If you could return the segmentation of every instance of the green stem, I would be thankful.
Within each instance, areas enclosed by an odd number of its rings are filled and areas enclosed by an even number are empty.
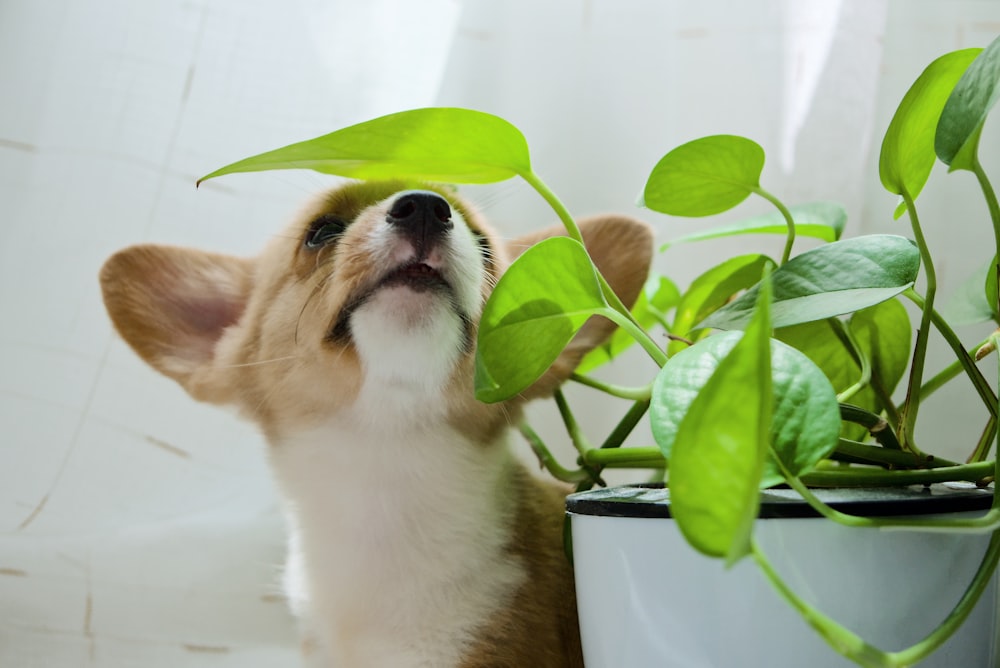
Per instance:
[[[926,469],[959,466],[958,463],[935,457],[919,456],[903,450],[872,446],[842,438],[838,443],[835,453],[841,455],[845,455],[853,461],[866,464],[874,464],[886,467],[922,470]]]
[[[981,516],[973,518],[951,518],[945,519],[914,517],[888,518],[877,518],[856,516],[838,511],[819,499],[800,479],[786,475],[786,482],[818,513],[825,518],[848,527],[861,527],[885,529],[910,529],[932,531],[965,532],[972,530],[996,530],[1000,525],[1000,511],[992,510]],[[784,474],[788,472],[779,464]],[[895,472],[895,476],[901,472]]]
[[[618,424],[601,445],[601,449],[617,449],[622,445],[627,437],[646,413],[650,405],[650,398],[637,400]]]
[[[838,395],[838,400],[842,405],[858,391],[866,387],[870,387],[883,410],[894,424],[898,424],[899,416],[889,392],[886,391],[881,378],[872,367],[870,357],[865,355],[857,341],[852,330],[844,322],[837,318],[830,318],[826,320],[861,370],[861,376],[855,384]],[[892,434],[893,448],[900,449],[894,433],[889,430],[885,430]],[[878,441],[884,440],[876,435]]]
[[[751,544],[752,556],[767,578],[787,602],[802,615],[806,622],[815,629],[834,649],[847,658],[863,666],[884,667],[911,666],[926,658],[944,644],[966,620],[989,583],[1000,559],[1000,532],[994,532],[985,554],[976,573],[962,597],[949,614],[935,629],[922,640],[912,646],[898,652],[886,653],[878,649],[811,606],[795,594],[780,577],[755,542]]]
[[[904,449],[919,453],[914,442],[914,432],[920,404],[920,387],[923,381],[923,375],[934,301],[937,287],[936,272],[930,252],[923,234],[913,199],[904,189],[902,196],[905,202],[916,244],[917,244],[926,278],[926,289],[919,327],[917,333],[906,396],[901,413],[901,423],[898,429],[901,445]]]
[[[575,418],[561,389],[557,389],[554,394],[554,398],[568,434],[574,447],[582,455],[592,448]]]
[[[983,559],[973,579],[960,600],[942,623],[923,640],[906,649],[890,654],[896,665],[903,666],[912,666],[928,656],[946,642],[964,622],[972,611],[992,577],[1000,557],[1000,530],[993,534]]]
[[[997,443],[994,449],[994,456],[993,479],[995,492],[997,484],[1000,484],[1000,443]],[[994,493],[992,508],[995,512],[1000,511],[1000,494]],[[995,347],[1000,343],[1000,332],[994,331],[990,337]],[[1000,412],[1000,406],[998,406],[998,412]]]
[[[601,444],[601,450],[607,450],[613,448],[620,448],[622,444],[649,409],[649,404],[650,400],[648,399],[638,399],[632,406],[618,424]]]
[[[626,387],[602,382],[590,376],[575,373],[571,375],[570,379],[576,382],[591,388],[599,390],[609,395],[624,399],[637,400],[647,400],[651,397],[652,389],[652,384],[642,387]]]
[[[805,484],[815,487],[903,486],[908,485],[958,481],[979,482],[993,474],[993,462],[978,462],[973,464],[953,465],[949,462],[935,459],[924,463],[927,468],[908,470],[887,470],[880,468],[865,468],[851,467],[813,472],[803,475],[801,479]],[[615,468],[663,468],[667,463],[658,447],[645,447],[631,446],[626,448],[592,449],[583,454],[582,459],[589,466]],[[889,463],[893,451],[857,444],[869,458],[874,459],[870,450],[881,450],[883,455],[882,461]],[[912,453],[901,453],[910,458],[906,463],[911,465],[918,461]]]
[[[977,483],[993,475],[995,464],[991,461],[928,469],[900,470],[887,471],[875,468],[870,469],[850,467],[844,469],[816,471],[805,474],[801,478],[804,483],[812,487],[847,487],[921,485],[941,482],[964,481]]]
[[[997,398],[989,384],[978,368],[973,358],[965,349],[961,341],[945,320],[937,312],[932,310],[931,318],[935,327],[949,345],[965,371],[991,415],[996,416],[998,412],[997,403]],[[913,290],[909,289],[902,294],[923,309],[926,304],[926,300]]]
[[[943,369],[922,385],[919,392],[921,400],[925,400],[964,370],[961,362],[956,360]]]
[[[978,158],[978,147],[972,161],[972,170],[976,177],[985,198],[992,222],[994,233],[997,256],[1000,259],[1000,204],[998,204],[997,198],[992,186]],[[992,307],[1000,312],[1000,305],[993,303]],[[995,265],[993,269],[996,272],[1000,272],[1000,266]]]
[[[600,446],[603,451],[611,450],[618,451],[624,442],[648,410],[650,403],[650,398],[636,400],[623,417]],[[604,467],[600,463],[587,462],[586,454],[582,459],[583,464],[595,477],[600,475]],[[662,456],[658,460],[644,462],[641,468],[651,468],[658,469],[663,468],[664,464]],[[593,486],[587,481],[577,484],[577,491],[585,491]],[[626,448],[622,451],[631,450]]]
[[[895,434],[889,426],[888,422],[876,414],[866,409],[848,404],[840,403],[840,415],[842,420],[854,423],[865,427],[868,431],[883,448],[897,450],[901,449]]]
[[[939,372],[933,377],[921,386],[920,391],[921,400],[925,399],[946,384],[963,370],[964,366],[962,360],[956,360]],[[976,352],[989,341],[988,337],[977,345],[966,351],[967,357],[974,359]]]
[[[527,423],[523,422],[519,427],[519,431],[528,443],[542,466],[558,480],[569,483],[580,483],[591,479],[591,473],[583,469],[575,470],[567,469],[560,465],[539,436]]]
[[[635,320],[614,294],[599,273],[598,275],[602,283],[602,289],[606,289],[606,298],[610,294],[624,311],[614,305],[606,311],[600,313],[614,322],[635,339],[660,368],[669,360],[667,354],[645,331]]]
[[[563,203],[534,172],[530,170],[521,174],[522,178],[544,199],[555,212],[565,227],[569,236],[584,245],[582,234],[578,225]]]
[[[800,599],[784,584],[765,559],[758,559],[759,549],[752,543],[752,550],[755,559],[785,599],[803,615],[838,652],[864,666],[909,666],[926,657],[947,640],[970,614],[995,571],[1000,551],[1000,532],[997,528],[1000,517],[996,494],[994,496],[993,509],[980,518],[944,520],[926,519],[884,519],[855,517],[835,510],[820,500],[798,479],[791,475],[779,457],[775,460],[790,486],[804,498],[822,516],[848,526],[932,530],[963,530],[989,528],[993,533],[989,546],[976,574],[960,600],[941,624],[920,642],[899,652],[887,654],[872,646],[831,619],[826,617]],[[994,466],[1000,466],[1000,456]]]
[[[968,459],[966,463],[975,463],[985,461],[988,455],[997,435],[997,419],[991,415],[986,426],[975,449]]]
[[[874,393],[879,405],[885,414],[888,421],[892,424],[899,424],[899,414],[891,396],[891,392],[886,389],[879,374],[875,373],[870,382],[870,386]]]
[[[590,466],[597,466],[611,468],[665,468],[666,460],[658,447],[625,447],[623,448],[593,449],[583,454],[583,462]]]
[[[778,464],[786,478],[786,482],[817,512],[823,517],[842,525],[853,527],[877,527],[877,521],[871,518],[855,516],[837,511],[815,496],[803,481],[803,480],[790,475],[780,461]]]
[[[751,540],[751,555],[755,562],[775,589],[834,650],[854,662],[870,668],[891,668],[900,665],[892,660],[888,655],[807,603],[794,592],[776,572],[755,540]]]
[[[854,384],[837,395],[838,402],[843,403],[847,401],[857,393],[869,385],[872,377],[872,369],[870,359],[861,350],[851,330],[839,318],[828,318],[827,322],[833,330],[835,334],[851,355],[859,366],[861,371],[861,376]]]
[[[794,220],[790,212],[784,204],[776,197],[759,186],[752,191],[762,197],[774,205],[779,211],[785,220],[788,229],[786,237],[786,241],[780,264],[785,264],[789,259],[791,255],[793,245],[796,237],[796,233]]]

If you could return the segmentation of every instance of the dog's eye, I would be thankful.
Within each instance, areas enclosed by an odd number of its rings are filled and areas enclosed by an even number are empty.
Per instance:
[[[305,237],[304,243],[307,248],[312,249],[318,249],[334,241],[343,233],[347,226],[347,223],[341,219],[328,214],[316,219],[310,226]]]

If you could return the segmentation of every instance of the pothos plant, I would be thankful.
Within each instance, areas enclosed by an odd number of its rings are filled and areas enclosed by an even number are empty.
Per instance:
[[[758,253],[731,257],[704,272],[683,292],[666,276],[653,276],[632,311],[624,307],[590,260],[573,217],[532,168],[525,136],[507,121],[482,112],[451,108],[420,109],[386,116],[228,165],[203,178],[236,172],[304,168],[352,178],[406,178],[458,184],[492,183],[519,176],[540,194],[566,226],[567,236],[545,240],[523,253],[501,278],[484,310],[477,343],[476,397],[493,403],[518,394],[543,373],[589,317],[602,315],[621,326],[610,342],[587,357],[573,379],[623,400],[624,417],[598,447],[582,432],[561,392],[555,398],[579,457],[573,467],[560,464],[528,425],[522,429],[542,463],[557,477],[585,489],[598,484],[604,467],[651,468],[662,473],[671,493],[671,513],[693,548],[731,564],[749,555],[778,590],[837,651],[863,666],[908,666],[935,651],[961,624],[990,580],[1000,555],[1000,497],[983,518],[950,520],[858,518],[838,512],[815,497],[810,487],[907,485],[951,481],[992,484],[1000,467],[995,448],[999,402],[977,363],[996,349],[999,332],[968,348],[937,309],[935,265],[914,204],[938,158],[952,171],[970,171],[979,183],[989,211],[995,244],[1000,250],[1000,205],[977,157],[982,126],[1000,91],[1000,42],[987,47],[950,52],[931,63],[906,93],[889,126],[880,149],[879,174],[884,188],[901,199],[894,216],[909,218],[912,236],[872,235],[843,240],[844,208],[827,202],[788,207],[759,183],[766,155],[751,139],[727,135],[704,137],[673,149],[652,169],[639,204],[670,216],[709,216],[730,210],[754,194],[774,204],[775,212],[679,239],[675,243],[744,234],[784,234],[779,260]],[[761,488],[788,484],[825,518],[857,527],[914,527],[950,531],[991,531],[993,539],[966,593],[941,625],[916,645],[897,652],[883,652],[806,603],[777,575],[752,535]],[[927,454],[913,429],[924,398],[963,375],[982,399],[984,427],[965,464]],[[966,320],[999,321],[997,256],[967,281],[960,306]],[[640,345],[659,371],[632,387],[609,386],[588,374],[634,343]],[[927,380],[924,369],[928,340],[934,330],[954,351],[955,361]],[[648,411],[656,447],[619,447]],[[816,237],[827,243],[793,256],[796,236]],[[912,347],[910,319],[899,299],[915,303],[921,313]],[[922,268],[925,288],[914,287]]]

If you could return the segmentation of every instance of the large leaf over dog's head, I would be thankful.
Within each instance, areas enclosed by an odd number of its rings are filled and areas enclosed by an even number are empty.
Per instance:
[[[198,183],[225,174],[283,169],[307,169],[350,178],[365,179],[399,178],[438,182],[477,184],[501,181],[531,172],[527,142],[519,130],[503,119],[483,112],[456,108],[424,108],[396,113],[344,128],[329,134],[243,159],[214,171],[200,179]]]

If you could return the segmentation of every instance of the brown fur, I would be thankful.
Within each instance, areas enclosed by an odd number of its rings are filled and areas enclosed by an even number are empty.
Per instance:
[[[518,501],[515,533],[509,549],[512,558],[520,560],[527,565],[528,574],[527,583],[517,591],[510,602],[482,631],[477,641],[460,668],[580,668],[584,666],[578,623],[573,573],[566,558],[563,540],[565,495],[569,490],[560,485],[543,483],[521,470],[512,484],[517,491],[514,496]]]

